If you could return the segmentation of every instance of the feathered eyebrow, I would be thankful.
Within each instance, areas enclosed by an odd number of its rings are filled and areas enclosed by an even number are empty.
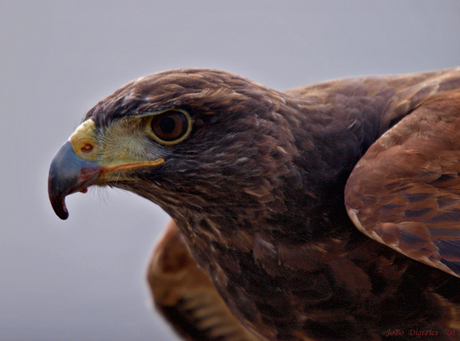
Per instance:
[[[159,108],[155,110],[151,111],[133,111],[129,113],[128,113],[123,117],[119,117],[118,119],[120,120],[137,118],[141,118],[148,117],[160,114],[170,110],[180,110],[180,109],[173,107],[172,108],[168,107],[169,108]]]
[[[144,112],[140,112],[136,113],[134,117],[140,118],[153,116],[156,115],[160,114],[166,111],[167,110],[156,110],[154,111]]]
[[[124,123],[134,122],[140,119],[152,116],[161,112],[154,111],[150,112],[142,112],[132,111],[128,113],[127,113],[122,116],[112,117],[110,123],[110,125],[117,123],[117,124]],[[108,124],[104,126],[107,128]]]
[[[122,120],[127,119],[125,120],[140,118],[149,117],[161,114],[170,111],[178,111],[186,113],[187,111],[178,107],[170,107],[166,108],[158,108],[157,110],[151,111],[140,112],[136,111],[128,114],[124,117],[121,117]]]

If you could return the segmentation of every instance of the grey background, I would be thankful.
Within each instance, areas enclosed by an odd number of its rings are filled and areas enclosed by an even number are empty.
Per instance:
[[[91,191],[87,195],[75,194],[67,199],[71,218],[62,222],[54,214],[48,202],[46,181],[49,164],[55,152],[78,125],[83,115],[100,99],[132,79],[161,70],[183,67],[207,67],[225,69],[245,76],[271,87],[282,89],[334,78],[358,75],[414,72],[460,65],[460,1],[405,0],[387,1],[163,1],[1,1],[0,6],[0,154],[0,340],[176,340],[175,336],[161,318],[152,311],[144,278],[145,268],[154,242],[167,220],[166,215],[156,206],[131,194],[113,190]]]

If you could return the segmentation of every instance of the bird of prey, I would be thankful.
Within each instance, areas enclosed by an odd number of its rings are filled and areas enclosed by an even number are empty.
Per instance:
[[[186,340],[345,340],[358,341],[399,340],[460,340],[460,67],[405,75],[360,77],[330,81],[280,92],[229,72],[207,69],[184,69],[165,71],[140,78],[125,85],[95,105],[53,159],[49,173],[49,197],[56,214],[64,220],[68,217],[64,197],[75,192],[86,192],[89,186],[109,186],[131,191],[161,206],[171,216],[172,221],[154,253],[148,272],[148,278],[156,305]]]

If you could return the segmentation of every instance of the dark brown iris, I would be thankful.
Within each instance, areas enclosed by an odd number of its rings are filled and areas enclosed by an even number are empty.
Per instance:
[[[151,124],[152,131],[159,139],[164,141],[171,142],[178,140],[186,134],[188,127],[188,123],[187,118],[185,114],[179,111],[170,111],[153,117]]]

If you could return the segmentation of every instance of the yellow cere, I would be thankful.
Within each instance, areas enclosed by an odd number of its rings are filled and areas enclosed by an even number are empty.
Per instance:
[[[124,124],[116,125],[109,131],[102,144],[97,140],[95,130],[95,122],[90,119],[81,124],[69,138],[75,153],[81,158],[86,160],[95,161],[101,167],[102,171],[100,176],[104,178],[110,177],[111,173],[127,170],[131,170],[139,168],[156,166],[165,162],[164,158],[159,158],[152,160],[143,160],[136,156],[135,150],[142,147],[140,143],[142,140],[141,136],[143,132],[138,132],[139,137],[131,131],[128,135],[124,130],[128,122],[124,122]],[[111,138],[114,134],[118,139],[114,144]]]
[[[96,150],[95,122],[90,119],[83,122],[74,132],[69,138],[69,140],[71,143],[74,151],[77,155],[83,159],[88,160],[94,161],[97,156]]]

